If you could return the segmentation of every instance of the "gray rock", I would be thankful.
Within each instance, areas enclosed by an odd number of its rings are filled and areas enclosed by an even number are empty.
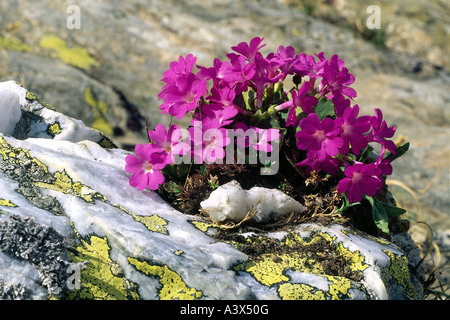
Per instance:
[[[223,238],[215,237],[220,228],[203,218],[178,212],[152,191],[139,191],[129,185],[129,176],[124,169],[125,158],[130,152],[114,147],[111,141],[99,132],[83,125],[80,121],[47,108],[36,99],[27,99],[29,91],[14,82],[0,83],[0,89],[6,87],[17,95],[21,104],[22,115],[30,126],[23,126],[24,120],[19,120],[12,136],[0,133],[0,297],[6,299],[130,299],[213,299],[217,300],[280,299],[423,299],[423,288],[420,280],[423,276],[413,268],[418,254],[414,243],[406,234],[390,242],[339,225],[301,224],[277,231],[240,234],[234,239],[231,233]]]

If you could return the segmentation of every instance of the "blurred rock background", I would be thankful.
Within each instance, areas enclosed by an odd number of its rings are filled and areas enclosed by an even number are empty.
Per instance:
[[[438,267],[436,274],[442,282],[448,282],[448,268],[450,231],[450,107],[450,48],[450,6],[447,0],[350,1],[346,0],[192,0],[188,1],[170,0],[84,0],[62,1],[0,0],[0,80],[16,80],[58,111],[79,119],[111,136],[120,147],[131,149],[137,142],[145,142],[145,120],[151,128],[160,122],[167,124],[170,119],[160,116],[157,95],[161,87],[160,79],[170,63],[180,55],[195,54],[198,65],[211,66],[214,56],[223,59],[233,45],[257,36],[265,37],[263,53],[275,51],[279,45],[292,46],[299,52],[316,53],[324,51],[327,58],[337,53],[357,79],[354,86],[358,93],[355,103],[359,104],[364,114],[373,114],[373,107],[381,108],[388,123],[397,127],[396,139],[411,142],[410,151],[394,163],[394,173],[391,177],[391,189],[399,204],[408,209],[408,218],[413,222],[411,230],[427,255],[426,260],[431,272]],[[371,15],[366,9],[371,5],[378,5],[381,15],[381,29],[368,29],[366,22]],[[76,11],[67,10],[71,4],[80,9],[80,28],[73,28]]]

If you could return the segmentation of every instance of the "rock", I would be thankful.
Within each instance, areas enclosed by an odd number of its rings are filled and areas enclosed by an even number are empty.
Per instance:
[[[311,54],[324,51],[327,57],[338,53],[356,79],[354,86],[359,95],[354,102],[359,104],[361,113],[373,115],[373,108],[381,108],[389,124],[398,126],[395,139],[404,136],[411,144],[410,152],[395,162],[392,179],[400,182],[415,192],[414,197],[402,187],[392,186],[392,190],[400,205],[408,209],[411,221],[427,221],[435,230],[450,228],[449,210],[448,153],[447,139],[450,134],[449,94],[448,7],[442,0],[384,1],[377,2],[381,12],[381,30],[371,30],[366,27],[367,8],[374,4],[372,0],[356,1],[335,0],[331,1],[265,0],[180,1],[154,0],[150,3],[142,0],[73,2],[80,8],[80,29],[67,28],[67,2],[19,0],[13,1],[2,0],[0,6],[0,81],[15,79],[64,114],[80,120],[112,137],[117,145],[126,150],[146,141],[145,118],[152,129],[157,123],[167,124],[171,120],[160,116],[157,96],[162,86],[160,79],[171,61],[177,60],[179,55],[195,54],[200,65],[211,66],[215,57],[223,59],[233,45],[257,36],[264,37],[266,45],[264,53],[276,51],[279,45],[292,46],[297,50]]]
[[[4,87],[0,93],[0,96],[2,96],[2,100],[0,106],[0,113],[2,116],[0,122],[0,132],[8,134],[12,134],[14,129],[19,121],[21,117],[21,111],[20,104],[18,99],[18,95],[5,88]]]
[[[414,244],[408,241],[400,245],[338,225],[302,224],[281,231],[257,232],[236,235],[198,216],[186,215],[172,208],[155,193],[148,190],[142,192],[128,185],[129,176],[124,169],[125,159],[129,152],[115,147],[111,140],[77,120],[48,108],[25,88],[13,82],[0,83],[16,94],[21,106],[22,116],[11,135],[0,133],[0,299],[117,299],[122,300],[171,299],[230,299],[234,300],[257,299],[422,299],[423,289],[415,270]]]
[[[259,187],[254,187],[249,190],[243,190],[239,183],[234,180],[230,182],[218,187],[207,199],[201,202],[201,206],[209,215],[213,222],[223,222],[228,220],[236,222],[240,222],[250,213],[255,215],[251,218],[257,222],[266,222],[272,218],[277,218],[293,212],[301,213],[307,210],[300,203],[279,190]]]

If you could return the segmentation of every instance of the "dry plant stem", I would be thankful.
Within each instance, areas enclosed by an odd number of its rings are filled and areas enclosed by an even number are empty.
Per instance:
[[[228,223],[221,226],[222,229],[228,229],[226,230],[238,228],[240,226],[244,223],[250,220],[255,216],[256,216],[257,212],[256,210],[252,211],[249,211],[246,215],[240,222],[236,224],[232,222],[228,222]]]

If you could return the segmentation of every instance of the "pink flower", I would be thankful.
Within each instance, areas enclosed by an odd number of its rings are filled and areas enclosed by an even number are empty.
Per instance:
[[[223,108],[229,107],[233,107],[238,112],[241,108],[234,104],[234,100],[236,96],[236,92],[228,87],[223,87],[222,89],[218,89],[214,87],[211,90],[211,95],[208,97],[206,99],[211,101],[212,105],[218,105]]]
[[[358,118],[359,108],[360,106],[356,105],[352,108],[347,108],[343,113],[342,117],[336,119],[337,126],[340,126],[342,129],[342,136],[344,143],[340,150],[341,154],[347,154],[349,151],[349,147],[351,144],[352,151],[355,155],[359,155],[361,150],[361,149],[365,148],[368,144],[367,138],[364,136],[370,129],[370,121],[369,123],[370,116],[362,116]]]
[[[261,107],[265,87],[269,84],[273,84],[279,81],[284,75],[280,73],[279,68],[280,64],[278,63],[276,59],[273,59],[273,54],[270,54],[268,57],[264,58],[261,53],[258,52],[255,57],[255,66],[257,71],[252,79],[254,83],[257,94],[257,99],[256,106]]]
[[[240,122],[235,125],[235,130],[234,132],[237,137],[237,145],[242,148],[246,148],[251,146],[255,150],[267,152],[272,152],[273,148],[272,144],[269,142],[277,141],[281,137],[279,129],[270,128],[268,129],[264,129],[252,126],[248,127],[244,122]]]
[[[307,158],[316,159],[320,162],[325,160],[329,156],[336,156],[343,145],[343,139],[339,136],[342,132],[342,129],[338,127],[333,119],[325,118],[321,122],[317,114],[312,113],[300,121],[300,128],[303,129],[296,133],[297,142],[296,144],[298,149],[303,150],[307,150]]]
[[[218,119],[212,119],[209,121],[204,121],[192,120],[192,126],[188,130],[191,137],[192,145],[191,150],[193,150],[192,155],[194,158],[196,165],[205,162],[211,163],[222,160],[225,156],[225,152],[224,148],[229,144],[230,140],[226,129],[220,127]]]
[[[216,121],[218,127],[223,127],[229,125],[234,121],[232,119],[236,116],[238,112],[237,107],[231,106],[223,107],[217,104],[212,104],[210,105],[206,105],[202,107],[202,111],[205,116],[206,117],[202,117],[202,121],[206,122],[211,121]],[[200,121],[199,117],[196,118]]]
[[[386,121],[383,121],[383,115],[381,110],[375,107],[375,116],[370,117],[370,122],[372,126],[372,130],[367,137],[369,142],[377,142],[386,147],[391,153],[396,154],[396,146],[394,142],[385,138],[391,138],[395,134],[396,128],[392,126],[388,128]]]
[[[175,124],[171,125],[167,131],[164,125],[158,124],[154,130],[150,130],[148,134],[150,138],[154,143],[151,145],[154,152],[160,152],[164,158],[164,162],[169,165],[174,162],[174,154],[184,155],[191,149],[187,143],[181,141],[183,138],[182,132],[179,127]]]
[[[144,190],[147,186],[150,190],[155,190],[164,183],[165,179],[163,175],[159,170],[162,170],[166,165],[164,157],[159,153],[154,150],[152,144],[141,145],[143,144],[137,144],[135,150],[137,156],[131,155],[126,156],[126,164],[125,169],[128,173],[132,173],[129,183],[132,187],[136,187],[140,190]]]
[[[230,84],[230,88],[234,88],[236,95],[240,95],[242,93],[247,91],[249,86],[253,84],[251,80],[254,76],[256,72],[255,64],[251,63],[247,63],[246,57],[239,55],[229,56],[231,64],[233,67],[233,71],[223,78]],[[239,77],[235,76],[239,74]]]
[[[324,96],[329,93],[332,94],[327,98],[331,98],[337,95],[344,95],[350,98],[355,98],[357,95],[356,91],[352,88],[348,86],[353,84],[355,80],[354,76],[348,72],[347,68],[343,67],[343,62],[337,55],[333,55],[329,62],[324,65],[323,74],[323,78],[318,88],[321,92],[320,96]]]
[[[183,118],[186,112],[195,110],[198,105],[199,100],[207,90],[207,85],[206,80],[198,78],[194,73],[190,73],[177,76],[175,80],[167,85],[159,95],[159,99],[163,99],[164,103],[160,107],[162,114],[168,113],[172,116],[175,116],[179,119]]]
[[[170,63],[170,69],[165,72],[161,81],[168,83],[174,82],[181,75],[191,73],[196,61],[196,57],[191,54],[188,54],[185,59],[181,56],[179,56],[178,62],[174,61]]]
[[[310,91],[310,83],[306,81],[298,91],[298,94],[295,90],[291,90],[293,99],[286,102],[275,107],[275,110],[279,111],[290,107],[289,111],[288,116],[286,120],[286,126],[291,126],[295,127],[298,123],[296,111],[296,108],[299,107],[303,110],[304,113],[309,114],[314,112],[314,108],[312,108],[318,104],[318,98],[311,96],[306,96]]]
[[[383,145],[381,148],[381,152],[379,158],[376,160],[375,165],[380,169],[381,175],[391,175],[393,171],[392,165],[391,165],[389,160],[383,160],[386,149]]]
[[[267,152],[272,152],[273,148],[270,142],[276,141],[277,140],[281,138],[280,133],[278,129],[271,128],[267,129],[263,129],[256,127],[250,127],[256,131],[258,137],[258,141],[256,145],[251,145],[255,150]]]
[[[321,172],[320,171],[320,170],[324,170],[327,174],[334,176],[340,172],[340,164],[338,160],[328,155],[323,159],[319,160],[316,158],[308,158],[298,163],[297,162],[297,166],[307,167],[305,172],[308,176],[309,175],[311,171]]]
[[[288,117],[288,121],[287,126],[291,125],[295,127],[297,124],[297,118],[295,114],[295,108],[300,107],[304,113],[309,114],[314,112],[314,108],[312,108],[318,104],[318,98],[311,96],[307,96],[310,90],[310,83],[306,81],[298,91],[297,94],[294,89],[292,92],[294,106],[290,109]]]
[[[231,47],[231,49],[240,54],[246,57],[249,62],[254,63],[256,54],[258,53],[261,48],[265,46],[265,44],[261,45],[260,45],[264,38],[256,37],[250,41],[250,45],[245,42],[240,42],[237,46]],[[234,53],[230,53],[228,57],[235,55]]]
[[[295,72],[295,63],[296,61],[295,50],[293,47],[289,46],[288,47],[280,46],[277,51],[276,55],[275,56],[276,61],[279,63],[281,71],[282,71],[282,76],[280,80],[284,80],[285,79],[287,75],[292,74]]]
[[[295,71],[298,75],[303,76],[307,75],[311,78],[311,83],[314,84],[315,80],[323,75],[324,69],[324,65],[329,61],[323,57],[324,53],[322,52],[317,55],[319,59],[317,63],[312,55],[308,55],[304,53],[299,53],[295,59],[294,68]]]
[[[348,200],[352,203],[361,201],[365,195],[373,197],[382,186],[382,181],[380,177],[381,172],[375,163],[366,164],[357,162],[353,165],[346,168],[344,173],[346,177],[338,183],[337,190],[340,193],[347,193]]]
[[[215,58],[213,63],[213,67],[209,68],[201,67],[203,66],[197,66],[200,70],[198,76],[207,80],[212,79],[213,81],[213,87],[218,88],[226,87],[227,86],[231,87],[237,82],[241,81],[241,76],[240,72],[236,70],[230,63],[226,61],[222,61],[219,59]]]

